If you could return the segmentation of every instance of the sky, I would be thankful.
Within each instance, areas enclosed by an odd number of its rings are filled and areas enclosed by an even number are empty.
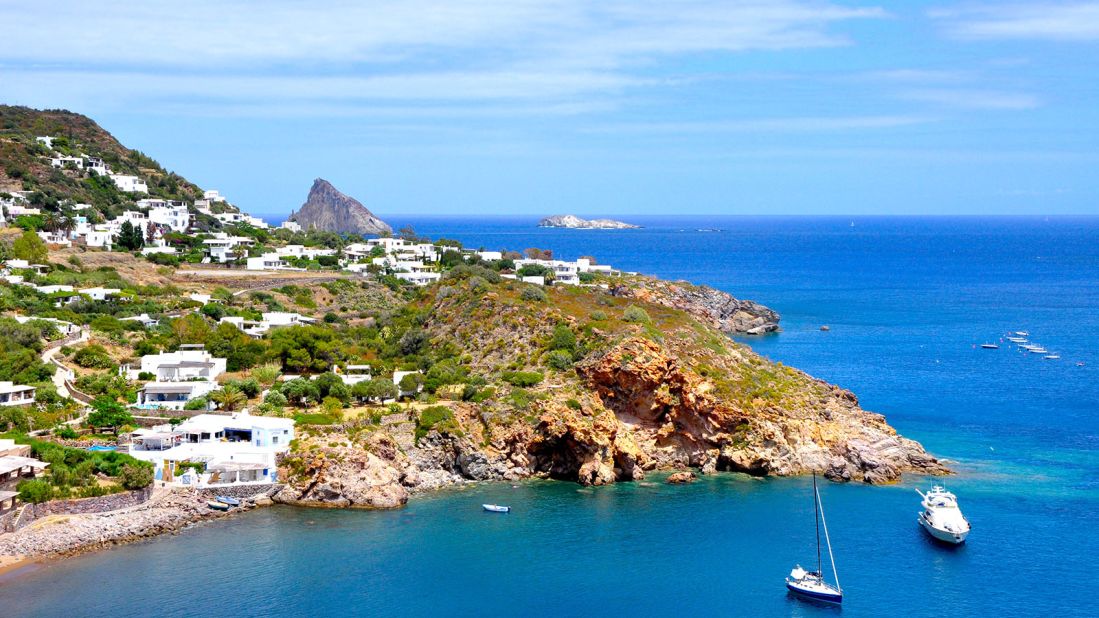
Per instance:
[[[383,215],[939,214],[1099,214],[1099,2],[873,2],[809,0],[719,1],[417,0],[341,2],[115,0],[110,3],[0,0],[0,103],[67,109],[90,116],[121,140],[206,188],[216,188],[250,213],[276,218],[301,205],[315,177],[323,177]]]

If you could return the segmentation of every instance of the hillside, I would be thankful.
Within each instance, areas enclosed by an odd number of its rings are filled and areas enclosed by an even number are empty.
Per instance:
[[[86,156],[101,159],[114,173],[138,176],[146,181],[149,194],[144,196],[192,202],[203,197],[203,190],[179,174],[165,170],[158,162],[139,151],[127,148],[94,121],[85,116],[64,110],[37,110],[25,107],[0,105],[0,194],[28,190],[30,205],[56,212],[62,202],[91,204],[106,217],[115,215],[133,201],[132,197],[117,190],[113,183],[89,171],[69,168],[51,167],[51,148],[38,141],[37,137],[52,137],[52,152],[67,156]]]

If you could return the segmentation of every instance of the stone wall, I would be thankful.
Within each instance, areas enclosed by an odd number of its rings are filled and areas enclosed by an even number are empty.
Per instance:
[[[255,497],[259,495],[272,496],[282,488],[282,484],[259,484],[255,485],[240,485],[231,487],[219,488],[205,488],[200,492],[203,497],[211,500],[218,496],[229,496],[241,500]]]
[[[38,519],[52,515],[67,514],[82,514],[106,512],[136,506],[147,501],[152,496],[152,486],[143,489],[124,492],[97,497],[67,500],[56,500],[38,504],[29,504],[25,505],[20,516],[13,527],[17,530]]]

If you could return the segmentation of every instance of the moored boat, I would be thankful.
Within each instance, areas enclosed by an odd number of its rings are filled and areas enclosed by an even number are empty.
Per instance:
[[[791,571],[786,580],[786,586],[789,591],[802,598],[840,604],[843,597],[839,582],[827,527],[814,472],[813,481],[814,504],[818,566],[817,570],[813,572],[807,571],[798,564]],[[824,530],[826,543],[835,581],[834,585],[825,581],[823,577],[821,552],[820,547],[820,532],[822,525]]]
[[[230,508],[228,504],[222,503],[215,500],[210,500],[212,501],[207,501],[207,506],[213,510],[226,511]]]
[[[509,513],[512,507],[508,506],[490,504],[483,504],[482,506],[485,511],[499,513]]]
[[[961,544],[965,541],[971,529],[971,525],[961,512],[954,494],[945,490],[942,485],[933,485],[932,489],[925,494],[916,490],[921,495],[923,510],[918,515],[918,522],[925,531],[935,539],[950,544]]]
[[[216,501],[223,504],[227,505],[231,507],[239,506],[241,502],[237,499],[229,496],[216,496]]]
[[[1000,347],[996,344],[986,343],[979,345],[983,349],[997,349]]]
[[[1056,354],[1049,354],[1045,356],[1042,358],[1049,360],[1057,360],[1061,358],[1060,355]]]

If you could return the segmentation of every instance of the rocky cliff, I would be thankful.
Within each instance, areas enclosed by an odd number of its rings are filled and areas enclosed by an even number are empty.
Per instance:
[[[298,211],[290,215],[289,219],[297,222],[305,229],[313,228],[321,230],[352,234],[378,234],[392,232],[391,226],[379,219],[357,200],[342,193],[326,180],[318,178],[314,182],[306,201]]]
[[[753,301],[738,299],[727,293],[707,286],[698,286],[682,281],[673,282],[647,277],[629,277],[611,288],[610,293],[615,296],[640,300],[686,311],[711,326],[729,334],[763,334],[778,331],[780,316],[774,311]]]
[[[402,505],[410,493],[465,481],[547,477],[594,485],[639,479],[656,470],[738,471],[750,474],[786,476],[816,472],[836,481],[892,482],[903,473],[944,474],[948,469],[915,442],[898,435],[882,416],[861,409],[852,393],[760,356],[721,333],[720,321],[665,305],[661,297],[623,296],[611,290],[551,289],[543,302],[521,294],[527,286],[510,280],[489,284],[475,275],[468,280],[449,280],[422,299],[423,325],[433,347],[460,350],[469,381],[485,385],[476,401],[440,401],[454,418],[443,427],[414,433],[419,408],[410,407],[380,424],[351,423],[342,427],[314,428],[315,436],[301,438],[284,467],[289,486],[278,499],[293,503],[382,508]],[[566,369],[561,362],[561,330],[575,333],[576,341],[566,346],[576,361]],[[540,382],[515,387],[514,370],[537,372]]]

